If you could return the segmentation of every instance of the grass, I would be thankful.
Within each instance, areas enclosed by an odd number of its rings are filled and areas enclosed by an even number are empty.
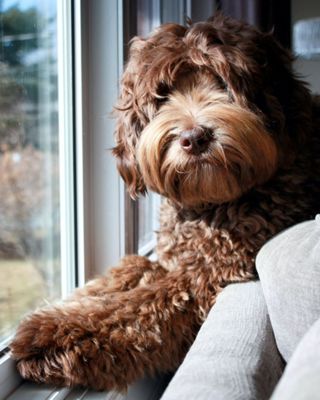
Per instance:
[[[45,296],[46,286],[41,276],[32,263],[25,260],[0,260],[0,341],[5,339],[13,330],[24,315],[29,311],[34,309],[37,305],[42,304]]]

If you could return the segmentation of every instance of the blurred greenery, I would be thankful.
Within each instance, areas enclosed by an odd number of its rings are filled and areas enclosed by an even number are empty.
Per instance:
[[[45,26],[45,20],[39,13],[36,8],[31,8],[25,11],[20,10],[16,5],[0,13],[0,15],[2,30],[6,34],[2,39],[5,50],[5,62],[11,66],[14,66],[23,64],[23,57],[28,53],[37,47],[38,43],[36,32],[42,32]]]

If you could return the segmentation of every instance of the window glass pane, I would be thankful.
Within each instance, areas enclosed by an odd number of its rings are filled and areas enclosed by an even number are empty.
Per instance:
[[[294,66],[297,71],[309,85],[311,90],[315,93],[320,93],[320,80],[319,76],[320,66],[320,47],[319,38],[320,24],[319,20],[320,16],[320,1],[312,1],[302,2],[298,0],[291,0],[291,15],[293,31],[292,34],[292,41],[293,49],[297,57]]]
[[[56,0],[1,0],[0,6],[0,197],[0,341],[6,338],[12,331],[23,314],[47,300],[51,300],[60,296],[59,177],[59,162],[57,81]]]

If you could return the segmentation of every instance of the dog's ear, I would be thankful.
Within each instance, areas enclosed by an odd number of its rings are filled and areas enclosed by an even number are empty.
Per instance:
[[[112,151],[117,160],[117,167],[120,174],[127,186],[128,191],[131,197],[135,199],[140,194],[144,194],[146,190],[139,168],[136,158],[136,148],[140,134],[147,122],[147,116],[143,113],[142,99],[139,95],[137,87],[140,66],[139,64],[140,54],[144,46],[144,40],[137,37],[132,40],[130,51],[129,59],[122,77],[120,88],[120,93],[117,105],[115,107],[114,114],[116,118],[115,140],[116,144]]]
[[[122,85],[122,92],[119,100],[118,105],[115,109],[115,113],[117,118],[115,134],[115,139],[116,145],[113,149],[112,153],[117,158],[117,167],[120,174],[127,186],[128,192],[133,199],[137,198],[139,194],[143,194],[146,192],[146,188],[142,178],[136,158],[136,148],[139,136],[143,128],[144,117],[139,115],[139,113],[133,103],[134,101],[128,87],[128,81]]]
[[[156,112],[167,89],[166,79],[170,79],[171,71],[177,65],[171,59],[177,51],[176,46],[177,38],[183,36],[186,28],[176,24],[167,24],[157,28],[147,39],[136,37],[131,41],[128,62],[122,77],[119,98],[114,113],[117,119],[115,134],[116,145],[112,152],[117,159],[118,169],[128,188],[130,195],[134,198],[147,191],[136,159],[136,148],[142,131]]]
[[[120,174],[127,186],[128,192],[133,199],[137,198],[139,194],[143,194],[147,191],[141,175],[135,156],[136,150],[137,138],[141,129],[134,113],[127,110],[118,111],[119,114],[115,133],[116,145],[113,149],[112,153],[117,159],[117,167]]]

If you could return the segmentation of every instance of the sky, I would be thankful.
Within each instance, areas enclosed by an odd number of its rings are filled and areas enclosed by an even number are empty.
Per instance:
[[[4,11],[14,5],[18,5],[20,9],[27,9],[35,5],[36,2],[37,4],[37,0],[2,0],[2,7]]]
[[[0,11],[4,11],[9,8],[16,5],[22,10],[25,10],[31,7],[35,7],[39,9],[40,10],[46,9],[51,15],[51,13],[55,13],[56,9],[56,0],[0,0],[0,6],[2,2],[2,10]]]

